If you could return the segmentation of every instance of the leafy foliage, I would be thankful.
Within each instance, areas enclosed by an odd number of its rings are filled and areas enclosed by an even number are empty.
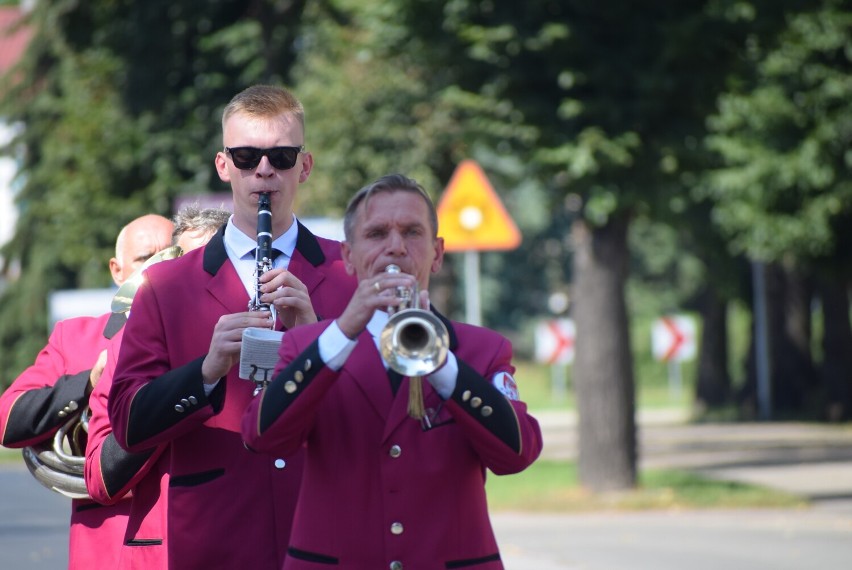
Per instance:
[[[267,1],[251,2],[197,0],[179,3],[162,1],[138,2],[103,0],[83,3],[63,0],[37,3],[30,17],[36,35],[15,77],[21,77],[3,95],[0,114],[10,122],[25,125],[4,152],[22,157],[17,231],[2,253],[10,268],[21,264],[23,276],[9,287],[0,300],[0,385],[8,384],[29,361],[46,338],[46,296],[50,290],[79,287],[104,287],[110,283],[106,261],[112,254],[115,237],[123,224],[144,213],[170,214],[173,198],[183,194],[197,194],[225,188],[217,179],[211,158],[219,148],[221,109],[234,93],[255,82],[287,82],[303,3]]]
[[[747,253],[757,260],[772,261],[790,253],[804,259],[830,255],[847,242],[852,214],[852,50],[852,16],[840,0],[819,1],[817,10],[790,14],[786,30],[772,43],[754,42],[747,54],[754,72],[738,86],[721,97],[718,111],[709,119],[713,135],[707,138],[708,147],[722,156],[723,164],[712,172],[706,191],[715,204],[713,219],[729,236],[732,250]]]

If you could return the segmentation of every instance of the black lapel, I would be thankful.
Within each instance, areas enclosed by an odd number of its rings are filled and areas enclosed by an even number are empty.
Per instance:
[[[204,253],[203,264],[204,270],[211,275],[215,275],[228,258],[224,243],[224,232],[227,224],[223,224],[222,226],[214,235],[204,247]]]
[[[321,265],[326,259],[324,254],[316,237],[302,224],[297,219],[298,229],[296,248],[302,255],[307,260],[315,267]]]
[[[458,341],[452,322],[441,314],[434,306],[430,304],[430,311],[434,314],[443,322],[447,329],[449,337],[449,349],[452,351],[456,350],[458,345]]]

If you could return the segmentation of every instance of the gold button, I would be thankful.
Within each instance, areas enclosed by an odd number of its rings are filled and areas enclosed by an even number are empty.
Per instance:
[[[390,457],[394,458],[398,458],[401,454],[401,447],[398,445],[394,445],[390,448],[389,453]]]
[[[398,561],[392,561],[390,564],[389,569],[392,570],[403,570],[403,566],[402,562]]]
[[[404,529],[402,523],[398,522],[394,522],[391,526],[391,533],[395,535],[399,535],[403,533]]]
[[[462,395],[462,400],[466,402],[467,401],[469,400],[472,394],[471,394],[470,390],[465,390]]]
[[[294,379],[298,382],[302,382],[304,379],[304,375],[302,371],[297,370],[294,374]]]
[[[67,414],[68,413],[64,410],[60,410],[58,413],[59,416],[61,417],[65,417]]]
[[[296,383],[291,380],[292,381],[287,381],[284,386],[285,391],[290,394],[294,393],[296,391],[297,387]]]
[[[483,417],[487,417],[491,415],[493,411],[492,407],[486,405],[482,408],[481,413]]]
[[[478,397],[475,397],[471,399],[470,404],[473,408],[478,408],[482,403],[482,399]]]
[[[78,409],[78,404],[76,401],[72,400],[72,402],[71,400],[66,408],[70,411],[74,411]]]

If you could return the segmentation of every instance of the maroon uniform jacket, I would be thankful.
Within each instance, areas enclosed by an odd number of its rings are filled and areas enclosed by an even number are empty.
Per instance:
[[[112,431],[108,416],[108,397],[111,387],[123,331],[113,337],[108,349],[108,361],[99,381],[89,399],[91,413],[89,421],[89,433],[86,451],[85,480],[89,495],[97,502],[108,505],[127,500],[128,492],[132,491],[130,512],[119,559],[113,570],[165,570],[168,566],[166,532],[166,501],[168,489],[168,455],[162,453],[168,445],[164,444],[155,449],[132,454],[119,446]]]
[[[236,364],[208,396],[204,392],[201,369],[216,324],[221,315],[246,311],[249,297],[225,251],[222,230],[206,245],[172,261],[151,266],[134,299],[108,400],[109,418],[118,444],[133,453],[168,444],[168,553],[170,568],[241,568],[280,570],[283,560],[302,472],[303,456],[299,449],[276,458],[253,453],[244,448],[240,432],[241,417],[253,394],[255,384],[239,378]],[[316,237],[300,224],[296,248],[287,268],[307,286],[316,314],[334,318],[342,312],[358,283],[344,271],[339,242]]]
[[[81,317],[64,320],[56,324],[47,344],[38,355],[33,365],[26,369],[0,397],[0,443],[7,447],[25,447],[50,439],[68,419],[69,414],[88,405],[86,390],[90,372],[100,353],[125,322],[123,316],[106,314],[99,317]],[[71,503],[69,554],[69,566],[71,570],[116,567],[130,507],[130,500],[119,501],[111,506],[105,506],[87,499],[73,499]]]
[[[293,525],[285,570],[400,568],[423,570],[454,568],[497,569],[503,568],[488,516],[485,489],[486,468],[497,474],[520,472],[537,458],[543,446],[539,427],[522,402],[508,399],[490,382],[496,373],[512,373],[510,342],[491,330],[447,321],[451,349],[460,364],[457,385],[449,400],[443,401],[425,379],[422,384],[429,425],[407,416],[408,379],[404,379],[395,396],[370,332],[360,334],[356,347],[338,373],[323,365],[316,340],[329,322],[299,328],[285,335],[274,380],[250,405],[242,424],[246,444],[259,452],[289,454],[306,444],[305,475]]]

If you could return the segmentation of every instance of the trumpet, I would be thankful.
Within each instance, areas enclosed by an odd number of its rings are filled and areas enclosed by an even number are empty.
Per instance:
[[[410,377],[408,413],[412,417],[419,420],[425,415],[422,397],[421,377],[430,374],[442,366],[446,361],[449,349],[449,334],[443,322],[431,312],[420,308],[419,303],[419,288],[416,284],[413,288],[398,287],[395,293],[400,302],[400,306],[388,307],[389,319],[380,334],[379,345],[382,356],[390,368],[402,375]],[[401,268],[392,264],[385,269],[389,273],[399,273]]]

